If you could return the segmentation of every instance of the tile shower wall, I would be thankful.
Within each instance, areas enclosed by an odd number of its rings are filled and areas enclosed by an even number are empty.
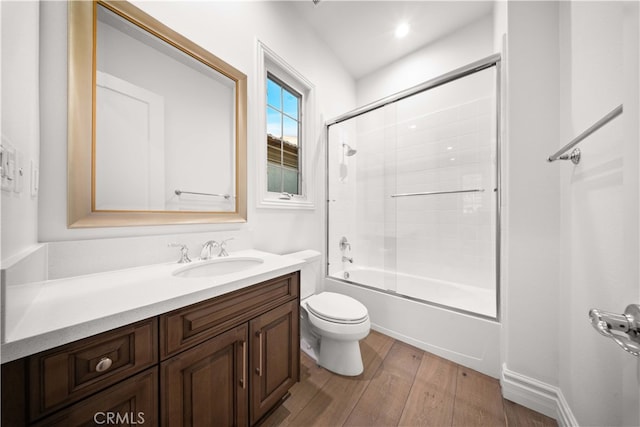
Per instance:
[[[358,132],[357,141],[359,146],[356,192],[356,210],[358,219],[355,232],[357,247],[357,265],[369,268],[379,269],[393,272],[395,268],[395,258],[392,249],[395,242],[395,210],[389,210],[389,205],[385,203],[385,193],[389,193],[388,187],[394,185],[395,175],[389,168],[393,168],[396,143],[395,132],[395,107],[385,107],[366,114],[357,118],[356,125]],[[394,289],[394,283],[385,283],[386,289]]]
[[[328,235],[328,261],[330,274],[340,276],[340,272],[346,268],[341,259],[342,255],[353,257],[353,251],[361,247],[360,243],[356,241],[353,225],[357,223],[356,198],[356,183],[357,179],[356,172],[360,153],[350,157],[346,156],[342,144],[346,143],[357,149],[355,127],[353,122],[349,121],[329,128],[328,166],[327,170],[328,178],[331,182],[328,197],[329,202],[328,207],[329,230]],[[342,237],[346,237],[352,246],[352,251],[339,251],[339,242]],[[360,262],[358,253],[355,258],[356,262]]]
[[[491,289],[495,287],[495,105],[492,97],[482,97],[470,102],[425,113],[424,101],[419,94],[413,100],[382,108],[357,118],[357,140],[358,154],[348,160],[357,163],[355,186],[343,186],[355,194],[356,223],[353,242],[355,265]],[[478,193],[392,198],[391,194],[433,191],[444,191],[483,188],[483,193]],[[396,283],[385,283],[386,289],[394,289]],[[388,275],[387,282],[396,280]]]
[[[397,214],[396,247],[397,270],[405,274],[491,289],[495,287],[495,140],[495,107],[491,98],[483,98],[405,120],[400,118],[397,131],[398,135],[396,193],[404,193],[482,189],[484,192],[447,194],[387,199],[389,204],[395,204]]]

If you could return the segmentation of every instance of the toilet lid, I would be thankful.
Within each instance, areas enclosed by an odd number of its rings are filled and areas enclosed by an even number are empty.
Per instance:
[[[365,320],[368,315],[367,308],[360,302],[348,296],[329,292],[323,292],[307,299],[307,308],[316,316],[328,321],[340,323],[359,323]]]

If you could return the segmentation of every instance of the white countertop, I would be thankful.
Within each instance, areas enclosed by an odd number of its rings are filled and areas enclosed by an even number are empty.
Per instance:
[[[2,364],[13,360],[154,316],[299,270],[303,260],[254,250],[244,250],[231,253],[228,259],[243,257],[261,258],[264,262],[245,270],[213,277],[187,278],[172,276],[173,271],[183,268],[185,264],[170,263],[145,266],[16,286],[6,287],[4,296],[5,312],[4,326],[5,336],[0,348]],[[203,261],[195,261],[190,266]]]

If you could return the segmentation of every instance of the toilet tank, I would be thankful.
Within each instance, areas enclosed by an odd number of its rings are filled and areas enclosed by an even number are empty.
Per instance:
[[[303,299],[315,293],[322,279],[321,262],[322,257],[320,252],[313,250],[305,250],[285,255],[288,256],[303,260],[306,262],[301,266],[300,281],[300,298]]]

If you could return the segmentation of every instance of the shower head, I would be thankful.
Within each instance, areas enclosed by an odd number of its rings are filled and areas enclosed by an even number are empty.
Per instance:
[[[346,156],[352,156],[356,154],[357,152],[357,150],[352,148],[352,147],[345,143],[342,144],[342,147],[347,150],[345,152]]]

